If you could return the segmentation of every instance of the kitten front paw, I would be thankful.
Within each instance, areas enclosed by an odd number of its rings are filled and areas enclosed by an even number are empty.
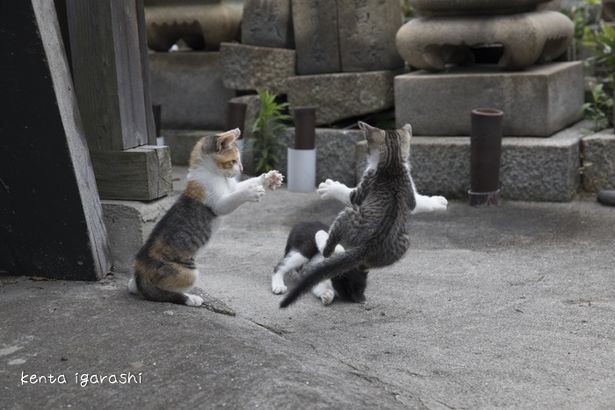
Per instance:
[[[202,305],[203,303],[203,299],[199,296],[191,294],[184,294],[188,297],[185,303],[188,306],[197,307]]]
[[[318,194],[320,195],[321,199],[335,198],[335,192],[339,190],[339,189],[343,184],[336,181],[330,179],[326,179],[324,182],[320,183],[317,189]]]
[[[262,185],[256,184],[252,185],[250,185],[246,190],[246,197],[247,201],[254,202],[260,202],[260,201],[265,194],[265,190]]]
[[[273,170],[266,173],[263,178],[264,179],[263,184],[268,188],[272,190],[279,188],[282,184],[284,177],[280,172],[276,170]]]
[[[447,208],[448,202],[446,198],[442,196],[431,196],[430,199],[432,211],[445,211]]]

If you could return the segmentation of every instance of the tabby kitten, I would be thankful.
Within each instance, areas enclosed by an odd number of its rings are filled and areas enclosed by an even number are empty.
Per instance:
[[[410,215],[416,204],[413,184],[410,174],[409,161],[411,126],[407,124],[399,130],[383,130],[358,122],[359,127],[365,134],[368,144],[368,165],[359,185],[349,194],[351,207],[345,208],[336,218],[329,231],[329,237],[322,253],[325,258],[322,262],[307,267],[305,274],[296,287],[290,291],[280,304],[280,307],[286,307],[295,301],[301,294],[325,279],[334,277],[356,268],[363,270],[391,265],[400,259],[409,247],[409,238],[407,234],[407,223]],[[339,243],[345,248],[344,252],[331,256],[335,248]]]
[[[284,282],[284,276],[287,272],[294,271],[301,274],[304,269],[323,260],[322,252],[328,238],[328,226],[321,222],[315,221],[313,222],[301,222],[294,226],[290,232],[287,241],[284,256],[274,269],[272,280],[272,290],[274,294],[286,293],[287,288]],[[367,283],[367,271],[353,269],[331,279],[327,279],[319,283],[312,288],[312,293],[325,305],[332,303],[335,297],[354,302],[361,302],[365,300],[364,294]],[[342,245],[336,245],[335,253],[340,253],[344,251]]]
[[[219,217],[230,213],[246,202],[259,202],[265,192],[263,186],[273,189],[280,187],[283,177],[278,171],[271,171],[258,177],[239,182],[234,179],[242,173],[240,153],[235,141],[240,134],[239,128],[222,133],[202,138],[195,146],[191,154],[189,171],[186,188],[175,203],[157,224],[145,244],[137,254],[134,263],[134,278],[130,280],[128,286],[131,293],[140,293],[146,300],[183,304],[191,306],[199,306],[204,302],[200,296],[187,293],[193,286],[199,275],[194,259],[197,252],[204,247],[219,224]]]

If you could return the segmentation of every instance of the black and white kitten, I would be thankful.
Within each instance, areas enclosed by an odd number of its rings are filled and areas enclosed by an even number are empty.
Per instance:
[[[272,291],[276,294],[286,293],[287,288],[284,282],[284,275],[288,272],[295,271],[301,274],[303,268],[320,262],[324,259],[322,252],[328,238],[328,226],[321,222],[302,222],[294,226],[288,236],[284,256],[274,269],[272,280]],[[312,293],[325,305],[332,303],[335,297],[345,300],[359,303],[365,301],[364,293],[367,285],[367,271],[355,268],[331,279],[327,279],[312,287]],[[334,253],[339,253],[345,251],[341,245],[336,246]]]

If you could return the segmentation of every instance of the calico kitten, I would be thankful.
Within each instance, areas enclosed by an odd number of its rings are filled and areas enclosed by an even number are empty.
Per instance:
[[[263,186],[274,189],[281,185],[282,175],[276,170],[238,183],[234,178],[241,174],[242,168],[239,150],[235,142],[240,133],[239,128],[223,133],[202,138],[195,146],[191,154],[188,178],[186,189],[154,228],[147,241],[135,257],[134,268],[135,273],[128,286],[131,293],[140,293],[146,300],[183,304],[191,306],[200,306],[203,301],[201,297],[187,293],[193,286],[199,274],[194,259],[197,252],[204,247],[219,224],[220,217],[230,213],[245,202],[259,202],[265,192]]]
[[[286,307],[292,303],[303,293],[318,283],[328,278],[332,278],[353,269],[367,270],[371,268],[388,266],[399,260],[409,248],[409,238],[407,234],[407,224],[410,215],[416,204],[415,195],[408,162],[410,149],[411,127],[408,123],[399,130],[381,130],[359,121],[358,126],[365,134],[368,144],[368,166],[357,188],[351,191],[349,197],[351,205],[338,214],[329,231],[329,237],[322,253],[325,258],[322,262],[307,267],[305,274],[296,287],[290,291],[280,304],[280,307]],[[338,243],[345,247],[345,252],[331,256]]]
[[[300,271],[305,267],[318,263],[323,260],[322,251],[328,238],[328,226],[321,222],[302,222],[294,226],[288,236],[283,258],[274,269],[272,280],[272,293],[279,294],[286,292],[287,288],[284,283],[284,275],[290,271]],[[327,279],[319,283],[312,288],[312,292],[325,305],[332,303],[335,297],[354,302],[361,302],[365,300],[364,294],[367,283],[367,271],[357,269],[353,269],[331,279]],[[339,253],[345,250],[338,244],[334,252]]]

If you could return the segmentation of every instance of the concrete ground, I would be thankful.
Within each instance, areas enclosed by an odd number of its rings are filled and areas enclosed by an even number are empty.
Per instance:
[[[287,310],[277,308],[280,298],[270,292],[270,273],[282,254],[289,228],[300,220],[319,219],[329,223],[341,206],[318,199],[316,194],[297,194],[281,191],[268,194],[261,204],[247,204],[229,217],[197,262],[203,274],[199,287],[233,307],[238,316],[227,316],[204,309],[141,301],[126,292],[127,276],[113,275],[98,283],[64,282],[8,277],[0,278],[0,408],[251,408],[280,409],[345,408],[349,409],[458,408],[615,408],[615,210],[586,199],[564,204],[505,202],[501,208],[473,209],[460,202],[452,203],[446,213],[417,215],[411,222],[413,247],[399,264],[370,273],[366,304],[335,303],[327,308],[309,294]],[[109,377],[101,384],[92,384],[94,374],[119,377],[126,372],[141,376],[141,383],[111,384]],[[66,377],[66,384],[50,383],[22,384],[22,375]],[[75,372],[91,381],[85,388],[75,382]]]

